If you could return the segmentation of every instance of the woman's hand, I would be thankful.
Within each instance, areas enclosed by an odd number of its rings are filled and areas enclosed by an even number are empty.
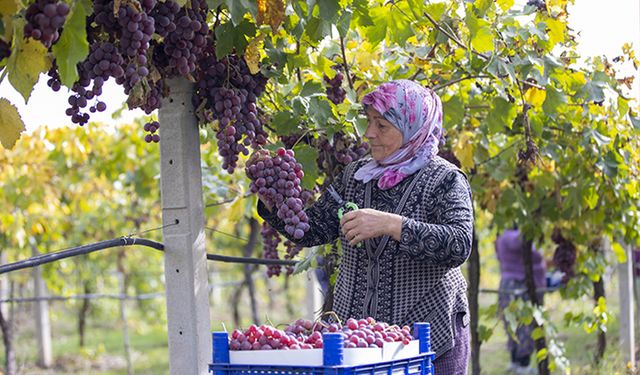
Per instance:
[[[390,235],[396,240],[400,240],[402,225],[402,217],[398,215],[372,209],[366,208],[352,211],[345,214],[340,222],[342,230],[350,245],[354,246],[358,243],[365,240],[385,235]]]

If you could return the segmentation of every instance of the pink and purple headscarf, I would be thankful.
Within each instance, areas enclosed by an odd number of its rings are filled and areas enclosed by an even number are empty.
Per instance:
[[[415,82],[407,80],[397,80],[382,84],[372,92],[364,96],[362,102],[365,107],[371,106],[403,133],[403,143],[401,147],[382,161],[372,160],[363,166],[353,176],[358,180],[366,183],[374,179],[378,179],[378,187],[385,190],[395,186],[407,177],[427,165],[434,155],[438,154],[438,146],[443,135],[442,120],[442,105],[439,97],[431,90]]]

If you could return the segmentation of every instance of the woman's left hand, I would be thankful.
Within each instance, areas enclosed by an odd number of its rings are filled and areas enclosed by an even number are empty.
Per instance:
[[[372,209],[366,208],[352,211],[345,214],[340,222],[342,231],[351,246],[355,246],[359,242],[369,239],[385,235],[389,235],[398,240],[400,239],[402,224],[402,217],[398,215]]]

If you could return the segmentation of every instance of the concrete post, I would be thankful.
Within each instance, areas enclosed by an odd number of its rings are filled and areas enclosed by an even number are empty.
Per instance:
[[[620,341],[624,362],[629,363],[634,370],[636,366],[635,357],[635,322],[633,296],[633,256],[630,246],[625,246],[625,250],[627,255],[627,261],[618,265],[620,303]]]
[[[163,221],[163,240],[165,248],[165,269],[170,375],[208,375],[208,365],[211,361],[211,341],[204,225],[199,132],[191,99],[194,86],[185,79],[175,79],[168,82],[172,94],[163,100],[159,114],[160,130],[161,190]]]

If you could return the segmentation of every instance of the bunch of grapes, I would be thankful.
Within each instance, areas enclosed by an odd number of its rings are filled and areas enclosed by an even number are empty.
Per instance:
[[[0,39],[0,62],[11,55],[11,47],[10,43],[3,41],[5,40]]]
[[[167,35],[164,39],[164,53],[168,58],[168,69],[167,74],[170,76],[180,76],[187,77],[196,70],[196,64],[202,57],[207,45],[207,36],[209,31],[206,22],[206,15],[208,11],[206,1],[202,0],[191,0],[192,7],[184,7],[175,15],[175,19],[172,21],[175,25],[175,29],[168,31],[171,23],[162,32],[167,31]],[[171,4],[170,9],[176,8]]]
[[[280,259],[278,253],[277,249],[278,245],[281,241],[279,233],[266,222],[264,222],[261,229],[261,235],[263,239],[263,259]],[[279,276],[281,272],[281,265],[267,265],[267,269],[266,273],[268,277]]]
[[[338,72],[331,80],[328,76],[324,75],[324,79],[325,83],[329,86],[326,89],[327,96],[330,101],[337,105],[343,102],[346,96],[346,91],[341,87],[344,76],[343,74]]]
[[[309,228],[308,218],[303,209],[303,202],[301,198],[302,189],[300,185],[300,181],[304,174],[301,166],[294,157],[294,151],[280,148],[275,156],[271,157],[267,151],[256,153],[258,160],[247,168],[247,175],[252,181],[249,187],[253,193],[258,193],[267,204],[277,209],[277,216],[284,221],[286,233],[295,239],[301,239]]]
[[[546,11],[546,4],[545,0],[528,0],[526,4],[527,6],[531,6],[536,7],[538,11]]]
[[[27,8],[25,16],[27,22],[24,28],[24,33],[25,37],[30,37],[41,42],[44,46],[48,48],[59,39],[60,33],[66,18],[70,10],[68,5],[64,2],[56,0],[37,0]]]
[[[258,148],[267,143],[267,135],[258,116],[258,110],[256,104],[257,99],[265,90],[267,79],[262,73],[252,74],[243,58],[235,55],[230,55],[218,60],[215,55],[214,49],[210,48],[206,53],[206,57],[200,61],[200,73],[197,89],[193,98],[194,106],[200,109],[200,115],[207,121],[217,120],[217,134],[219,154],[223,157],[223,169],[231,173],[235,170],[240,153],[248,156],[249,152],[248,147]]]
[[[341,131],[333,135],[332,141],[322,136],[318,142],[319,154],[317,162],[319,168],[326,173],[333,172],[337,169],[341,169],[350,163],[363,157],[368,151],[370,146],[365,142],[358,142]]]
[[[155,32],[160,36],[164,38],[168,36],[172,32],[176,30],[175,18],[180,10],[179,4],[172,0],[167,0],[159,3],[151,10],[150,14],[155,22]]]
[[[144,124],[144,130],[149,133],[147,134],[146,134],[144,139],[148,143],[155,142],[155,143],[159,142],[160,138],[159,134],[156,133],[160,126],[159,122],[157,121],[151,121]]]
[[[268,325],[257,326],[253,325],[244,331],[235,329],[230,338],[230,350],[266,350],[279,349],[283,350],[323,348],[323,333],[342,333],[345,348],[382,348],[385,342],[401,342],[406,346],[413,340],[409,326],[400,327],[383,322],[378,322],[372,317],[367,318],[357,320],[350,317],[342,327],[339,323],[331,323],[323,321],[314,322],[307,319],[298,319],[284,330],[279,330]]]
[[[575,274],[574,268],[577,256],[576,246],[570,241],[563,237],[559,228],[554,228],[551,238],[553,242],[557,244],[553,257],[553,261],[557,268],[564,273],[562,281],[564,283],[568,282]]]

